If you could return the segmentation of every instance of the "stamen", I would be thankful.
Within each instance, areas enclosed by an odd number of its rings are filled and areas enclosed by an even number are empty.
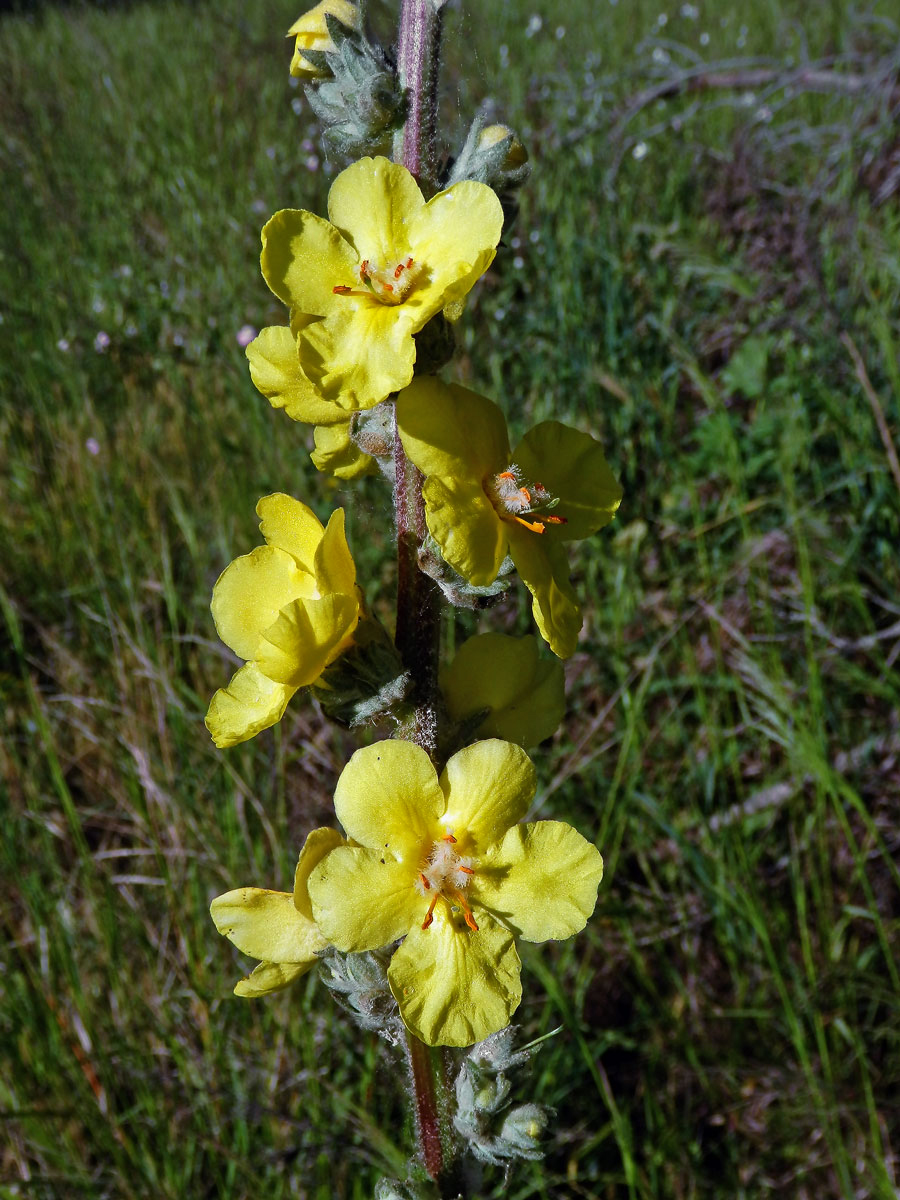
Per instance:
[[[461,892],[457,890],[456,896],[463,911],[465,921],[468,927],[474,932],[478,932],[478,926],[474,919],[472,911]]]
[[[456,844],[457,840],[451,833],[447,833],[443,835],[442,840],[449,843]]]
[[[434,917],[433,918],[434,910],[441,893],[437,893],[432,899],[427,913],[422,925],[423,930],[427,929],[432,924]]]
[[[430,881],[424,873],[420,871],[419,876],[422,885],[425,890],[430,890],[432,885]]]
[[[346,285],[335,285],[332,290],[334,294],[341,295],[349,295],[354,294],[354,289]]]

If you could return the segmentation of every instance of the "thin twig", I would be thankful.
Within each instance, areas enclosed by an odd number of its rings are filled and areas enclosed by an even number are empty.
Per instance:
[[[869,378],[865,365],[857,347],[849,333],[842,332],[840,339],[848,351],[853,362],[856,376],[871,406],[892,474],[899,493],[900,491],[900,461],[881,404]]]

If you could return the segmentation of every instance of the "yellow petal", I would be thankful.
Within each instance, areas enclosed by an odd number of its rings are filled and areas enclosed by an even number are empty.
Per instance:
[[[545,534],[537,534],[516,525],[510,525],[510,552],[519,574],[533,596],[532,610],[534,619],[542,636],[556,655],[562,658],[570,657],[575,650],[582,623],[582,613],[569,579],[566,545],[546,538]]]
[[[539,660],[536,641],[533,637],[517,638],[497,633],[487,633],[467,639],[440,680],[450,717],[458,722],[481,710],[489,710],[478,731],[483,738],[497,737],[526,747],[537,743],[552,735],[562,719],[565,709],[563,669],[559,661]]]
[[[356,751],[342,772],[336,787],[334,799],[336,813],[349,838],[390,858],[410,864],[414,878],[423,849],[429,850],[441,833],[437,820],[444,810],[445,802],[434,767],[424,751],[412,743],[399,740],[385,740]]]
[[[292,894],[256,888],[238,888],[215,898],[209,909],[219,932],[225,936],[242,952],[253,958],[269,962],[288,963],[310,962],[326,943],[313,922],[298,911],[294,904]]]
[[[345,844],[344,840],[338,831],[328,827],[320,827],[310,832],[300,853],[294,879],[293,900],[298,912],[309,920],[313,920],[312,908],[308,892],[308,880],[312,871],[326,855],[338,846]]]
[[[263,276],[272,292],[289,307],[295,307],[304,313],[324,316],[334,309],[339,298],[333,293],[333,287],[355,278],[355,267],[358,260],[352,248],[329,222],[308,211],[287,209],[277,213],[263,226],[261,264]]]
[[[479,862],[479,868],[473,880],[473,902],[485,906],[524,940],[535,942],[568,938],[582,929],[593,912],[603,871],[603,860],[597,848],[566,823],[557,821],[541,821],[511,828],[500,843],[493,847]]]
[[[277,723],[282,717],[295,688],[274,682],[263,675],[255,664],[249,663],[234,674],[227,688],[219,689],[212,698],[205,723],[217,747],[227,748],[246,740]]]
[[[321,399],[310,381],[301,369],[295,335],[287,325],[264,328],[246,348],[251,378],[255,386],[275,408],[283,408],[292,420],[325,426],[340,420],[346,420],[346,413],[334,403]]]
[[[535,792],[535,771],[532,762],[521,747],[498,739],[488,739],[464,748],[450,758],[441,776],[440,783],[446,799],[446,810],[441,818],[442,827],[454,834],[460,843],[460,853],[466,854],[471,843],[478,854],[503,837],[509,827],[520,821],[529,808]]]
[[[260,499],[256,507],[257,514],[260,518],[260,529],[266,542],[270,545],[291,555],[299,566],[311,576],[315,577],[315,557],[324,533],[322,524],[309,507],[286,494],[276,493]],[[314,590],[303,594],[314,595]]]
[[[426,476],[439,476],[445,480],[466,480],[481,485],[485,479],[508,468],[511,460],[505,419],[499,407],[488,399],[460,386],[445,384],[437,378],[424,376],[418,378],[398,396],[396,411],[397,426],[406,454]]]
[[[426,269],[425,282],[412,293],[418,303],[429,309],[429,314],[466,295],[492,262],[503,228],[503,212],[499,199],[491,187],[475,181],[464,181],[435,196],[421,209],[414,214],[410,223],[410,255]]]
[[[296,690],[266,677],[252,661],[235,672],[227,688],[220,688],[210,702],[209,711],[206,715],[206,725],[218,749],[222,750],[256,736],[281,720],[290,699]]]
[[[315,565],[315,573],[319,589],[322,594],[339,593],[354,596],[356,587],[356,568],[346,540],[344,510],[338,508],[332,514],[316,552]]]
[[[420,1039],[430,1045],[468,1046],[507,1026],[521,999],[520,962],[511,933],[485,914],[478,913],[479,932],[470,931],[459,914],[451,917],[440,903],[431,926],[425,930],[416,924],[392,958],[388,973],[390,985],[405,1024]]]
[[[281,609],[297,597],[315,593],[314,577],[299,568],[294,558],[282,549],[264,545],[234,560],[222,573],[213,588],[211,610],[219,637],[240,657],[247,660],[254,657],[262,632],[276,620]]]
[[[358,620],[358,602],[355,596],[332,594],[320,598],[298,599],[283,607],[272,625],[261,634],[253,660],[264,675],[294,689],[313,683],[326,667],[346,646]]]
[[[566,518],[566,525],[548,525],[544,535],[554,540],[574,540],[589,536],[611,521],[622,499],[622,488],[608,467],[601,444],[589,435],[555,421],[546,421],[530,430],[513,453],[513,459],[521,469],[526,479],[539,480],[550,494],[559,498],[559,506],[553,511]]]
[[[323,935],[340,950],[346,952],[361,952],[382,947],[405,935],[412,925],[424,920],[428,904],[415,889],[416,870],[407,863],[396,859],[387,852],[355,847],[338,847],[330,852],[311,873],[308,887],[316,922]]]
[[[391,266],[410,255],[410,233],[411,223],[417,211],[425,207],[424,197],[409,170],[381,156],[373,158],[363,158],[352,164],[337,176],[329,191],[328,208],[330,220],[356,249],[357,261],[368,259],[382,267]]]
[[[444,558],[456,571],[473,585],[480,586],[489,584],[495,580],[508,550],[507,524],[500,519],[480,484],[469,480],[430,476],[423,484],[422,493],[426,508],[426,523]]]
[[[304,368],[323,398],[350,410],[367,409],[381,402],[390,394],[404,388],[412,379],[415,360],[413,317],[404,305],[390,306],[368,297],[345,296],[339,297],[344,307],[326,320],[314,323],[298,333],[298,348]]]
[[[303,80],[329,77],[330,71],[317,67],[303,56],[304,49],[328,53],[335,49],[324,19],[326,13],[332,14],[343,24],[352,29],[358,29],[360,25],[360,9],[348,0],[322,0],[315,7],[301,16],[292,26],[287,35],[297,37],[290,67],[290,74]]]
[[[284,989],[308,972],[315,965],[316,959],[302,963],[281,963],[261,962],[246,978],[241,980],[235,985],[234,994],[244,998],[257,998]]]
[[[310,457],[318,470],[330,473],[341,479],[355,479],[374,470],[375,462],[371,456],[363,452],[351,438],[349,421],[337,424],[317,425],[314,430],[315,448]]]

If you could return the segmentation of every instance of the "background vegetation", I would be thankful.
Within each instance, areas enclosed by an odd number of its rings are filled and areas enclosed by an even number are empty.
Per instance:
[[[559,1110],[546,1162],[485,1180],[485,1197],[895,1197],[897,1188],[900,701],[900,489],[886,447],[900,426],[897,33],[878,4],[637,0],[496,0],[450,16],[447,119],[455,132],[487,94],[528,142],[536,166],[514,234],[468,310],[456,376],[500,399],[518,428],[552,413],[600,435],[626,488],[618,520],[576,559],[579,588],[588,601],[586,636],[570,665],[567,725],[539,753],[539,811],[595,832],[608,864],[597,915],[584,936],[527,953],[521,1024],[529,1037],[563,1024],[537,1058],[535,1098]],[[209,696],[233,668],[207,611],[212,582],[228,560],[256,544],[254,502],[269,490],[290,490],[323,512],[347,500],[351,538],[371,602],[389,612],[392,580],[390,500],[379,481],[347,493],[309,467],[305,435],[251,388],[237,333],[282,319],[258,272],[258,228],[280,206],[323,207],[329,181],[310,114],[286,75],[295,0],[168,2],[103,12],[71,8],[0,19],[0,298],[0,631],[0,872],[0,1195],[46,1197],[371,1197],[375,1178],[409,1153],[399,1074],[385,1046],[347,1025],[315,978],[269,1002],[238,1002],[229,992],[248,964],[212,929],[210,897],[240,882],[286,888],[305,830],[330,819],[333,782],[358,740],[297,702],[279,729],[227,754],[214,750],[201,723]],[[713,87],[629,107],[627,100],[681,68],[786,72],[755,87]],[[810,92],[794,73],[807,63],[863,81]],[[528,629],[521,596],[499,609],[501,626]]]

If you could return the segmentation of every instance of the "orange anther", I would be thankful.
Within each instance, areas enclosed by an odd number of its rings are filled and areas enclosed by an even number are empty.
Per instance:
[[[461,864],[458,868],[460,871],[468,875],[474,875],[475,873],[473,868],[462,865]]]
[[[388,293],[393,293],[394,289],[393,285],[389,283],[385,283],[384,286],[385,291],[390,292]]]
[[[432,885],[428,879],[425,874],[420,872],[419,878],[425,890],[430,890]]]
[[[520,493],[524,498],[529,505],[532,499],[530,491],[524,486],[519,489]]]
[[[472,915],[471,911],[465,911],[465,920],[468,927],[473,931],[477,932],[479,928]]]
[[[476,932],[478,931],[478,927],[471,910],[462,894],[457,891],[456,896],[463,911],[465,922],[470,929]]]
[[[423,930],[428,928],[433,923],[433,915],[435,906],[440,895],[440,892],[433,897],[427,913],[422,925]]]
[[[405,269],[407,269],[405,264],[401,263],[396,266],[394,273],[394,278],[399,279]]]
[[[450,833],[446,833],[448,834],[443,835],[442,840],[449,843],[455,844],[458,840]]]
[[[567,518],[549,514],[543,515],[543,520],[549,523],[556,524],[567,524]]]
[[[505,471],[498,474],[497,478],[504,479],[515,480],[516,477],[514,472],[509,471]]]
[[[334,294],[343,295],[347,295],[352,294],[352,288],[346,285],[337,285],[332,288]]]
[[[363,260],[360,264],[359,269],[359,273],[362,278],[366,277],[368,273],[369,260]]]
[[[530,522],[519,516],[515,516],[514,519],[530,530],[537,533],[544,533],[544,524],[540,521]]]

